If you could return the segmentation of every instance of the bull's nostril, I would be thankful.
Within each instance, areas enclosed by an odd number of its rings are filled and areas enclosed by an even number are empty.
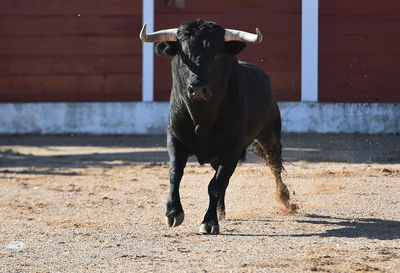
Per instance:
[[[188,89],[188,97],[191,98],[195,96],[195,91],[192,86],[189,86]]]
[[[202,100],[206,99],[211,96],[211,93],[209,87],[205,85],[198,86],[196,85],[189,85],[187,88],[187,94],[190,99],[198,99]]]

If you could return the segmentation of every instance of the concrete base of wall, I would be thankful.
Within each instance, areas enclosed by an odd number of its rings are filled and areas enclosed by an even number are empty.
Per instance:
[[[165,102],[115,102],[99,103],[95,102],[85,103],[0,103],[0,134],[28,134],[32,133],[43,134],[67,134],[71,133],[80,134],[164,134],[167,127],[169,103]],[[284,132],[355,133],[366,133],[370,134],[383,133],[400,133],[400,104],[394,103],[337,103],[279,102],[282,116]]]

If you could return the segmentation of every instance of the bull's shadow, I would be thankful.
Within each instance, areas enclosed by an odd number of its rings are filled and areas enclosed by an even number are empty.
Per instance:
[[[350,218],[326,216],[311,214],[312,215],[301,216],[300,219],[294,219],[295,222],[300,223],[325,226],[329,226],[330,227],[335,226],[335,228],[331,228],[321,232],[286,234],[287,233],[261,234],[248,234],[228,233],[222,234],[228,236],[246,236],[253,237],[251,236],[264,237],[315,237],[330,238],[334,237],[341,238],[363,238],[381,240],[383,241],[400,239],[400,222],[398,221],[375,218]],[[227,220],[230,221],[238,221],[242,222],[247,220]],[[262,221],[273,222],[273,221],[264,220]],[[262,220],[256,220],[257,222]]]
[[[329,229],[324,232],[318,233],[290,235],[296,237],[308,237],[312,236],[327,237],[358,238],[364,238],[382,240],[391,240],[400,239],[400,222],[398,221],[375,218],[345,218],[316,215],[307,215],[307,219],[297,220],[297,222],[318,225],[338,226],[338,228]]]

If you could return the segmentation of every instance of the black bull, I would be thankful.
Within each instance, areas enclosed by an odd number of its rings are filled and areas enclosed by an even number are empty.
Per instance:
[[[244,160],[246,149],[253,142],[257,153],[272,170],[276,184],[276,197],[289,208],[295,206],[289,204],[289,192],[281,177],[282,166],[281,151],[281,120],[280,111],[271,91],[269,78],[259,67],[237,60],[236,56],[247,44],[239,39],[226,40],[226,30],[215,23],[198,19],[184,24],[161,39],[155,41],[162,41],[156,45],[156,54],[171,57],[173,82],[170,100],[170,109],[167,136],[167,141],[170,164],[169,170],[170,192],[167,203],[166,218],[168,226],[178,226],[184,221],[184,214],[180,199],[179,187],[189,155],[196,155],[200,164],[209,163],[216,172],[208,186],[209,206],[200,228],[200,233],[219,234],[218,220],[224,219],[225,215],[224,197],[230,179],[239,161]]]

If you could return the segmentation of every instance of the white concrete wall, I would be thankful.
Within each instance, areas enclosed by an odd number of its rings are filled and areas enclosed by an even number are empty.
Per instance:
[[[370,134],[385,133],[400,133],[400,104],[396,103],[332,103],[300,102],[281,102],[280,105],[283,123],[283,131],[288,132],[308,132],[331,133],[366,133]]]
[[[71,133],[94,134],[160,134],[165,132],[168,119],[168,112],[169,104],[161,102],[109,102],[105,103],[4,103],[0,104],[0,134],[25,134],[29,133],[52,134],[66,134]]]
[[[71,133],[92,134],[165,134],[167,126],[169,103],[165,102],[108,102],[106,103],[0,103],[0,134],[25,134],[29,133],[52,134],[67,134]],[[322,133],[333,132],[360,133],[400,133],[400,104],[396,103],[327,103],[305,102],[280,102],[284,132],[318,132]]]

